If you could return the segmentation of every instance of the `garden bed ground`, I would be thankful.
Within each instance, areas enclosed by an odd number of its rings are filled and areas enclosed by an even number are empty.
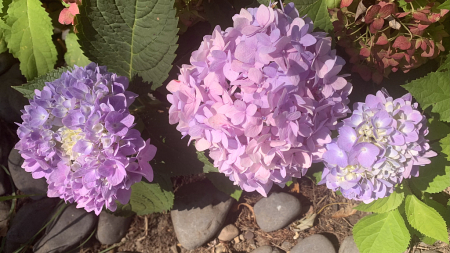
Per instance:
[[[283,189],[277,187],[273,190],[288,192],[298,197],[302,205],[302,218],[311,207],[314,212],[320,212],[312,228],[299,233],[299,238],[294,240],[295,233],[287,228],[268,233],[261,230],[256,223],[251,208],[262,196],[257,193],[244,193],[239,201],[233,205],[227,217],[225,224],[234,224],[239,230],[242,238],[248,230],[255,238],[228,242],[220,242],[215,238],[206,245],[194,250],[185,250],[178,242],[172,224],[170,213],[158,214],[153,214],[145,216],[135,216],[127,234],[112,252],[125,251],[147,253],[212,253],[216,252],[239,253],[250,252],[259,246],[270,245],[286,250],[284,246],[292,247],[300,240],[310,235],[319,233],[326,236],[333,244],[337,250],[344,239],[352,233],[352,228],[357,221],[368,214],[359,211],[355,212],[345,208],[358,203],[348,200],[327,189],[324,185],[316,186],[309,178],[303,178],[297,183]],[[443,253],[450,253],[450,246],[439,242],[432,246],[420,242],[407,252],[419,253],[428,250],[436,250]],[[81,253],[93,253],[108,248],[94,240],[79,251]],[[182,182],[196,181],[196,179],[188,178]],[[347,216],[336,218],[332,216]],[[219,248],[225,250],[220,252]]]

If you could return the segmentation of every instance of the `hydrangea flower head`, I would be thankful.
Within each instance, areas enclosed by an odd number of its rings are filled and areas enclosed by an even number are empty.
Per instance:
[[[321,32],[313,32],[313,22],[308,18],[301,18],[292,3],[281,9],[276,9],[262,5],[258,8],[243,9],[233,17],[234,25],[223,32],[218,25],[214,30],[212,35],[205,36],[198,50],[193,52],[190,59],[191,65],[182,65],[178,79],[172,81],[166,86],[169,91],[168,100],[172,105],[169,111],[169,120],[171,124],[176,124],[183,137],[189,135],[198,151],[209,150],[209,155],[214,161],[215,166],[245,191],[257,191],[265,196],[274,183],[282,186],[293,177],[302,177],[313,162],[320,161],[325,150],[324,145],[331,141],[330,130],[336,129],[338,120],[346,115],[349,110],[347,97],[353,87],[342,77],[337,75],[345,62],[331,48],[331,39]]]
[[[134,126],[134,117],[129,112],[128,108],[133,102],[137,95],[126,90],[128,86],[128,79],[109,72],[103,67],[92,63],[85,67],[77,67],[62,74],[60,78],[52,82],[47,82],[43,90],[35,90],[35,96],[22,112],[23,123],[19,125],[17,132],[20,140],[15,147],[25,160],[22,167],[36,179],[45,177],[48,184],[48,196],[61,198],[70,203],[77,202],[77,207],[99,214],[104,206],[113,212],[116,208],[116,199],[125,205],[131,196],[131,185],[140,181],[144,177],[149,181],[153,181],[153,171],[148,162],[153,158],[156,152],[156,147],[150,144],[150,140],[144,141]]]
[[[425,117],[417,110],[418,104],[412,102],[412,96],[407,94],[400,98],[394,99],[380,90],[376,95],[368,95],[364,103],[355,103],[353,114],[350,118],[344,120],[344,126],[339,128],[339,136],[326,146],[327,150],[323,156],[325,166],[321,183],[325,183],[329,189],[341,191],[344,197],[351,199],[360,200],[369,203],[376,199],[386,197],[392,193],[396,184],[401,183],[404,178],[417,177],[419,173],[419,167],[430,163],[429,158],[437,155],[430,147],[425,137],[428,133]]]

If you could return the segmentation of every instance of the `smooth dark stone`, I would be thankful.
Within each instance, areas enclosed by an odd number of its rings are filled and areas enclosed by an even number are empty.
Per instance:
[[[233,202],[232,198],[216,189],[209,180],[205,180],[180,187],[175,195],[174,207],[171,213],[171,217],[178,240],[183,247],[189,250],[199,247],[213,238],[219,231],[222,227],[228,212]]]
[[[269,197],[261,199],[255,204],[254,209],[255,214],[257,223],[262,230],[266,232],[271,232],[285,227],[290,224],[293,220],[299,216],[301,211],[301,206],[300,202],[297,198],[292,195],[285,193],[272,193]]]
[[[76,208],[76,204],[72,204],[67,206],[58,218],[53,221],[46,230],[45,235],[34,245],[33,249],[35,253],[60,253],[67,252],[76,247],[91,234],[97,223],[99,218],[92,212],[88,213],[83,209]]]
[[[133,217],[126,217],[116,216],[112,214],[103,211],[99,216],[98,226],[97,229],[96,236],[100,243],[108,245],[120,242],[121,240],[126,234],[129,228],[132,218]]]
[[[325,236],[318,234],[314,234],[299,241],[299,243],[293,247],[290,251],[290,253],[336,253],[336,251],[332,244],[330,240],[328,240]]]

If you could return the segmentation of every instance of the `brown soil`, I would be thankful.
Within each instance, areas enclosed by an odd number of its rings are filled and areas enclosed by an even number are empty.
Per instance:
[[[224,224],[234,224],[240,230],[240,236],[231,242],[221,242],[216,238],[200,248],[190,251],[181,247],[176,238],[169,213],[135,216],[131,226],[125,238],[112,249],[107,252],[111,253],[122,251],[149,253],[212,253],[216,252],[229,253],[239,253],[250,252],[259,246],[268,245],[274,246],[287,251],[300,240],[310,235],[320,233],[330,239],[337,251],[340,244],[347,236],[352,234],[352,228],[357,221],[368,214],[358,211],[353,214],[349,213],[350,208],[344,208],[357,203],[348,200],[327,189],[325,185],[317,186],[308,179],[304,178],[290,186],[283,189],[275,187],[275,191],[289,192],[300,199],[302,206],[302,218],[311,207],[315,213],[320,212],[312,228],[299,233],[298,239],[294,239],[295,233],[287,228],[268,233],[261,230],[255,220],[252,208],[257,201],[263,197],[256,193],[244,193],[239,202],[233,205]],[[450,249],[448,245],[437,243],[433,246],[420,243],[407,251],[418,253],[424,250],[437,250],[444,253],[450,253]],[[96,241],[85,246],[79,253],[92,253],[107,249],[106,245],[101,245]],[[196,179],[179,179],[176,183],[196,182]],[[339,218],[332,218],[333,214],[339,216],[347,216]]]

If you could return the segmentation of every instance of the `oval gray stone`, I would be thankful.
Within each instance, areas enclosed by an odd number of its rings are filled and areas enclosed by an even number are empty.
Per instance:
[[[48,185],[46,182],[45,178],[35,179],[33,178],[31,173],[27,172],[21,167],[24,161],[24,160],[16,149],[12,149],[9,155],[8,160],[8,167],[13,181],[17,188],[25,194],[30,195],[40,195],[38,196],[32,196],[31,199],[40,199],[47,194]]]
[[[360,253],[360,252],[357,247],[355,242],[354,241],[353,235],[349,236],[347,236],[342,243],[339,249],[339,253]]]
[[[7,234],[7,241],[12,242],[21,243],[25,243],[35,235],[46,223],[51,217],[55,207],[61,199],[51,198],[45,198],[40,200],[39,200],[26,204],[20,208],[14,218],[11,222],[10,228]]]
[[[231,223],[223,228],[218,236],[218,239],[222,241],[230,241],[234,238],[239,235],[239,231],[237,227]]]
[[[254,207],[254,211],[256,218],[257,223],[262,230],[266,232],[271,232],[282,228],[290,224],[294,219],[300,215],[301,209],[301,205],[299,200],[295,197],[289,194],[285,193],[272,193],[269,197],[261,199],[256,203]]]
[[[171,212],[171,216],[177,238],[181,245],[186,249],[191,250],[199,247],[213,238],[218,233],[224,222],[227,214],[233,202],[233,200],[226,194],[217,190],[208,179],[203,181],[192,183],[179,188],[175,195],[174,206]]]
[[[83,209],[76,208],[76,204],[71,204],[65,208],[58,218],[53,221],[47,228],[44,236],[34,245],[33,250],[36,253],[61,253],[66,252],[78,246],[83,240],[89,236],[97,224],[98,218],[93,212],[88,213]]]
[[[336,251],[332,244],[325,236],[318,234],[314,234],[302,240],[290,250],[290,253],[336,253]]]
[[[96,237],[100,243],[108,245],[120,242],[121,240],[126,234],[129,228],[132,218],[133,217],[122,217],[111,214],[104,211],[100,213],[96,235]]]

